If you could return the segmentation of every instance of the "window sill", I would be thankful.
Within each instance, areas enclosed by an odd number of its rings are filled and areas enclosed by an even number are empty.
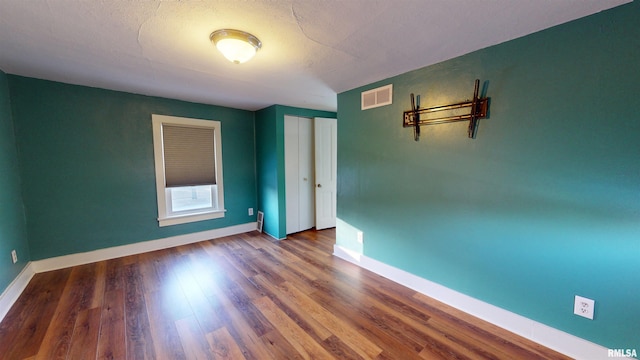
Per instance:
[[[209,212],[180,215],[162,218],[158,218],[159,226],[161,227],[194,222],[213,219],[224,218],[226,210],[222,210],[217,210]]]

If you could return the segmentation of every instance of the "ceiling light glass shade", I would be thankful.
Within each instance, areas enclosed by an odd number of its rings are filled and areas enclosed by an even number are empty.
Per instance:
[[[243,63],[251,59],[261,47],[261,43],[259,39],[253,35],[244,31],[229,29],[215,30],[210,36],[210,39],[221,53],[230,61],[237,64]]]

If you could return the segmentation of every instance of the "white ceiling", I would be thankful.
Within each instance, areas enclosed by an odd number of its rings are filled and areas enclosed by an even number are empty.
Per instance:
[[[0,0],[0,69],[7,73],[103,88],[252,110],[278,104],[323,110],[336,110],[336,94],[360,86],[432,64],[623,4],[630,0],[286,0],[252,1],[190,0],[174,1],[70,0]],[[226,60],[209,41],[209,34],[219,28],[235,28],[250,32],[262,40],[263,46],[252,61],[237,65]]]

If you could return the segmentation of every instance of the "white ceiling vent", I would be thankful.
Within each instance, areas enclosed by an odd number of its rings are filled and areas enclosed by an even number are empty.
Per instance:
[[[363,92],[361,94],[361,110],[364,110],[373,108],[392,104],[392,84],[391,84]]]

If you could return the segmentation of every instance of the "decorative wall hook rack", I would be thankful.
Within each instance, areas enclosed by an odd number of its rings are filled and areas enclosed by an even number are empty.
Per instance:
[[[419,94],[415,99],[413,92],[411,95],[411,110],[404,111],[403,116],[403,127],[414,127],[414,140],[418,142],[420,135],[420,125],[430,125],[469,120],[468,133],[468,138],[475,138],[478,119],[486,118],[488,109],[488,98],[479,98],[479,86],[480,80],[476,78],[475,83],[473,99],[469,101],[446,105],[424,108],[419,107],[420,98]]]

